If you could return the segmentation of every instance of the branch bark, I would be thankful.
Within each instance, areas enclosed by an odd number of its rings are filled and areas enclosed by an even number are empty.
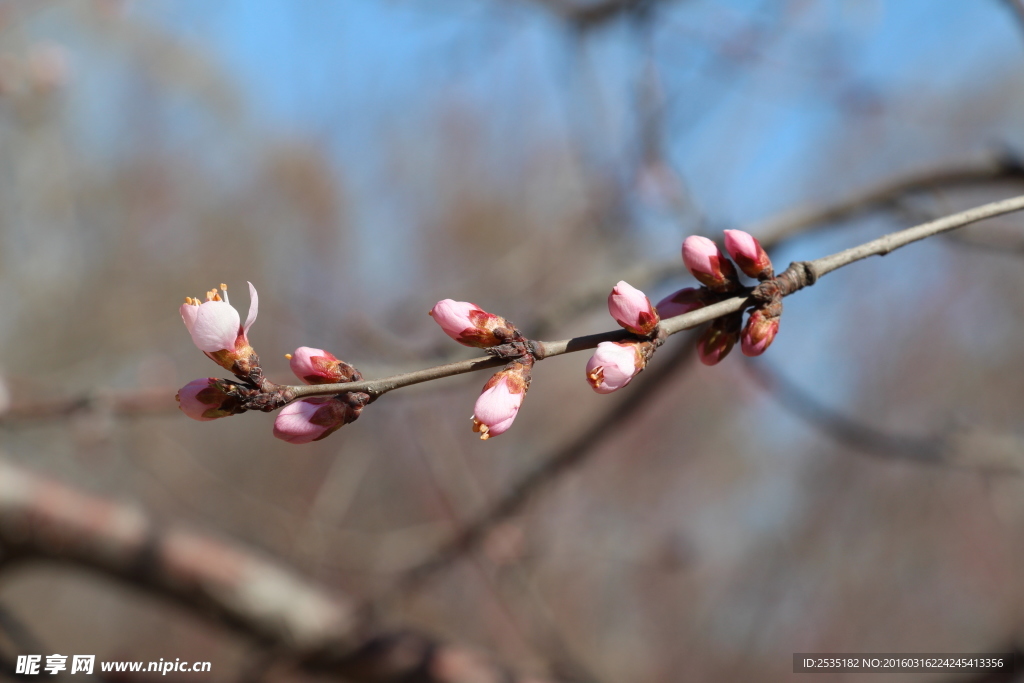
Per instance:
[[[0,461],[0,559],[4,568],[41,560],[79,566],[181,605],[189,611],[215,621],[256,642],[305,671],[343,676],[347,680],[375,683],[406,681],[421,683],[486,683],[499,680],[539,683],[540,679],[518,677],[470,650],[441,642],[413,630],[382,630],[346,596],[322,588],[274,562],[234,544],[176,528],[164,528],[147,517],[141,509],[87,495]]]

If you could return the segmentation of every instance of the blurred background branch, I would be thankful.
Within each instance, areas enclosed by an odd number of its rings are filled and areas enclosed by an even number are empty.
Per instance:
[[[197,617],[210,618],[260,643],[289,665],[360,681],[418,680],[425,683],[485,680],[523,680],[471,652],[408,630],[383,631],[358,613],[351,600],[335,591],[326,591],[284,567],[230,543],[155,523],[137,508],[92,497],[0,462],[0,547],[3,569],[8,572],[38,561],[65,563],[85,568],[118,582],[175,602]],[[22,649],[32,650],[38,647],[25,626],[5,612],[0,613],[0,625]]]

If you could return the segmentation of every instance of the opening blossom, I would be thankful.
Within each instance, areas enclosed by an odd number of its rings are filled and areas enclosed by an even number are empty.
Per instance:
[[[613,318],[625,329],[640,336],[649,336],[654,330],[660,321],[659,315],[645,294],[624,281],[619,281],[609,295],[608,300],[609,311]]]
[[[529,387],[532,358],[527,362],[512,362],[504,369],[493,375],[484,386],[481,394],[475,403],[473,417],[473,431],[480,433],[480,439],[485,440],[503,433],[510,428],[516,417]]]
[[[597,393],[607,394],[626,386],[646,366],[646,358],[640,349],[640,344],[636,342],[601,342],[587,364],[586,369],[587,381]]]
[[[250,281],[250,307],[244,325],[240,324],[240,315],[229,303],[226,284],[221,284],[220,291],[213,289],[206,293],[206,300],[202,302],[195,298],[187,297],[180,309],[181,316],[196,346],[219,365],[236,374],[248,374],[252,357],[256,355],[247,338],[247,332],[257,317],[258,297],[256,290]]]
[[[725,246],[730,255],[737,265],[747,276],[760,280],[771,279],[774,275],[772,262],[758,240],[748,233],[741,230],[725,230]]]
[[[449,337],[466,346],[485,348],[499,345],[512,339],[516,333],[514,327],[502,317],[486,312],[474,303],[444,299],[436,304],[429,313]]]
[[[737,274],[731,261],[722,253],[714,242],[705,237],[693,235],[685,239],[682,249],[682,255],[685,266],[697,280],[714,292],[730,292],[738,286]]]

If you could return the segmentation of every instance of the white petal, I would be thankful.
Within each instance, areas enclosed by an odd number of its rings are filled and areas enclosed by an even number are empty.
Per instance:
[[[250,294],[250,305],[243,331],[246,337],[249,329],[256,319],[258,311],[258,297],[256,289],[250,281],[248,283]]]
[[[184,323],[189,332],[191,333],[194,326],[199,307],[191,304],[182,304],[180,308],[180,313]]]
[[[226,349],[233,349],[238,334],[239,324],[239,315],[233,307],[226,303],[218,301],[212,301],[201,304],[197,309],[192,328],[190,331],[194,342],[199,349],[205,352],[214,352]]]

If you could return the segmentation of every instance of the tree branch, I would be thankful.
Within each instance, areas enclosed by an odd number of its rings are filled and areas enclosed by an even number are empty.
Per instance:
[[[572,24],[581,30],[586,30],[606,22],[622,14],[632,11],[641,11],[645,5],[651,4],[652,0],[593,0],[589,1],[565,0],[536,0],[564,20]]]
[[[1000,180],[1024,179],[1024,170],[1015,154],[1007,152],[978,160],[910,174],[886,180],[829,205],[793,209],[746,229],[757,236],[767,250],[820,224],[845,220],[862,214],[896,205],[908,195],[913,193],[988,184]],[[0,416],[0,426],[23,422],[62,418],[88,410],[104,410],[118,416],[136,417],[176,410],[178,405],[172,399],[173,391],[166,389],[143,389],[145,390],[92,392],[75,397],[42,400],[15,404]],[[410,374],[431,379],[496,367],[502,363],[490,358],[479,358],[471,361],[461,361],[395,377],[406,377]],[[540,327],[546,329],[552,326],[550,319],[564,317],[567,310],[600,304],[608,294],[602,290],[596,294],[584,293],[553,306],[542,317]],[[625,278],[631,282],[661,280],[680,271],[678,260],[636,270]],[[955,236],[957,240],[973,243],[979,241],[979,237]],[[1008,249],[1016,250],[1019,245],[1008,245]],[[374,381],[384,384],[389,378]]]
[[[646,404],[675,369],[692,355],[693,345],[689,344],[676,350],[666,363],[661,363],[638,376],[629,389],[614,398],[612,404],[593,421],[591,426],[565,446],[541,461],[540,465],[528,472],[505,493],[434,552],[428,559],[406,571],[395,585],[395,593],[399,595],[418,590],[458,557],[475,549],[486,537],[490,529],[500,522],[520,512],[536,493],[563,473],[582,462],[594,447]],[[826,207],[813,212],[820,216],[847,215],[854,211],[853,202],[847,200],[834,207]],[[790,238],[800,231],[795,227],[791,228],[778,220],[772,242],[776,243]],[[909,181],[890,183],[894,197],[917,185]],[[810,212],[792,214],[802,230],[810,227],[805,218]],[[946,172],[931,174],[933,178],[949,178],[963,174]],[[880,195],[874,194],[865,201],[878,202]],[[397,595],[389,595],[386,599],[394,599]]]
[[[958,461],[956,454],[957,446],[948,437],[890,434],[842,414],[824,405],[783,376],[769,368],[767,364],[749,361],[744,364],[746,370],[761,387],[776,398],[778,405],[837,442],[866,454],[883,459],[908,461],[924,465],[937,466],[952,470],[988,475],[1017,476],[1024,474],[1019,468],[1011,465],[971,464]]]
[[[1002,0],[1003,4],[1005,4],[1013,14],[1016,21],[1022,32],[1024,32],[1024,4],[1022,4],[1021,0]]]
[[[781,213],[767,220],[744,227],[746,231],[756,236],[765,248],[770,250],[775,246],[809,230],[826,224],[840,222],[882,209],[898,208],[907,197],[916,193],[983,186],[1000,181],[1024,180],[1024,170],[1017,155],[1009,151],[998,154],[989,154],[980,159],[907,174],[885,180],[853,193],[837,202],[821,206],[797,207]],[[598,288],[576,293],[562,300],[542,303],[539,321],[534,326],[539,336],[573,311],[586,310],[604,303],[608,291]],[[634,267],[623,273],[621,278],[643,289],[649,284],[663,281],[679,272],[679,262],[677,258],[661,263]]]
[[[841,252],[812,261],[792,265],[779,279],[786,283],[782,295],[786,296],[814,283],[822,276],[840,268],[872,256],[882,256],[908,244],[995,216],[1024,209],[1024,195],[987,204],[887,235]],[[504,365],[506,361],[492,356],[486,356],[378,379],[346,383],[276,387],[294,399],[332,395],[348,392],[365,392],[376,398],[392,390],[424,382]],[[750,289],[743,294],[661,322],[662,334],[672,335],[750,306]],[[557,341],[529,341],[537,360],[594,348],[603,341],[616,341],[631,338],[623,329]]]
[[[80,413],[94,410],[107,412],[124,417],[138,417],[176,410],[178,404],[173,400],[175,388],[163,387],[153,387],[144,389],[126,390],[110,390],[91,392],[69,398],[48,399],[18,403],[11,406],[6,412],[0,413],[0,425],[6,425],[17,422],[40,421],[65,418]]]
[[[984,159],[979,163],[968,163],[942,168],[927,170],[880,182],[848,196],[839,202],[820,206],[795,208],[744,229],[756,235],[765,247],[786,239],[816,225],[846,220],[857,215],[893,206],[908,195],[918,192],[933,191],[987,184],[999,180],[1024,179],[1024,166],[1016,154],[1008,150]]]
[[[189,611],[211,619],[279,654],[283,659],[307,671],[342,676],[347,680],[375,683],[414,681],[421,683],[465,683],[475,681],[524,681],[470,650],[439,642],[426,635],[407,630],[381,630],[345,596],[323,589],[283,567],[230,543],[179,529],[160,527],[136,507],[106,501],[36,476],[0,460],[0,557],[6,569],[25,562],[50,561],[82,567],[181,605]]]

